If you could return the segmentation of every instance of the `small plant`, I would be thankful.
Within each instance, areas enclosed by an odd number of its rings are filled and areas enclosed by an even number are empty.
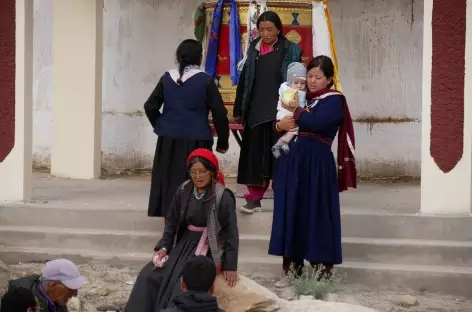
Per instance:
[[[316,266],[311,269],[306,269],[302,272],[296,269],[292,266],[290,269],[288,276],[290,282],[294,289],[295,296],[298,298],[301,296],[311,296],[316,299],[320,300],[326,297],[330,293],[335,292],[338,285],[344,281],[343,277],[336,274],[336,272],[326,274],[326,267],[322,266]]]

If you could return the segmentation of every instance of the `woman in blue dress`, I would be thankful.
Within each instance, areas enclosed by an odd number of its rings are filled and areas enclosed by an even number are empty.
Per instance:
[[[333,265],[342,264],[340,207],[339,192],[351,187],[356,187],[356,173],[354,157],[355,142],[352,121],[345,98],[341,93],[331,89],[333,85],[334,67],[331,59],[326,56],[318,56],[307,65],[308,104],[306,109],[299,107],[288,108],[294,112],[293,117],[287,117],[275,124],[276,131],[285,132],[299,126],[299,136],[291,142],[289,153],[279,158],[274,179],[274,209],[272,230],[268,254],[283,257],[283,269],[286,274],[292,269],[300,276],[305,259],[315,267],[322,266],[319,278],[330,277]],[[331,147],[338,130],[338,163],[336,164]],[[276,286],[281,287],[288,286],[288,280],[285,276]]]

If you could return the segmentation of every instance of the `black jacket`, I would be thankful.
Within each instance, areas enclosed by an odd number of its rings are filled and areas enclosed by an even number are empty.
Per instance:
[[[240,118],[244,121],[247,119],[248,106],[252,90],[255,80],[255,65],[259,52],[256,47],[260,40],[259,37],[252,41],[247,53],[247,59],[242,70],[236,92],[236,97],[233,112],[233,117]],[[275,45],[284,55],[283,62],[281,68],[281,82],[285,82],[287,77],[287,70],[289,65],[294,62],[301,62],[302,49],[296,44],[284,37],[281,37]]]
[[[35,297],[37,298],[39,303],[41,312],[68,312],[67,306],[57,306],[56,304],[56,309],[50,306],[47,299],[43,293],[40,289],[40,283],[41,283],[39,275],[32,275],[9,281],[8,290],[19,287],[30,289]]]
[[[174,298],[170,304],[171,307],[161,311],[166,312],[225,312],[219,308],[217,303],[217,299],[208,293],[204,293],[196,292],[189,291],[181,294]]]

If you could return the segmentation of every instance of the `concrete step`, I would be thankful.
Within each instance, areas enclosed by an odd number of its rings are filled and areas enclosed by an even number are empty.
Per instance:
[[[161,233],[157,232],[129,231],[118,231],[100,230],[34,227],[10,227],[0,226],[0,246],[11,248],[17,246],[25,248],[34,248],[38,246],[49,248],[96,250],[111,253],[151,253],[157,241],[161,237]],[[403,265],[413,264],[463,267],[472,266],[472,242],[450,241],[383,239],[376,239],[343,237],[343,255],[345,261],[376,263],[387,263]],[[269,235],[240,234],[240,257],[263,257],[267,256],[269,241]]]
[[[145,231],[154,232],[163,230],[163,218],[149,218],[143,209],[126,209],[86,207],[77,208],[69,207],[55,207],[48,204],[12,205],[4,206],[0,205],[0,226],[21,226],[25,225],[43,227],[82,228],[107,230],[138,231]],[[405,214],[393,214],[357,211],[351,210],[342,214],[342,228],[343,236],[348,237],[399,239],[412,239],[458,241],[472,241],[472,219],[471,215],[447,216],[440,216]],[[251,215],[243,215],[238,213],[238,224],[240,233],[263,235],[270,235],[272,223],[272,215],[270,211]]]
[[[24,226],[12,227],[8,227],[0,226],[0,247],[13,247],[20,246],[24,248],[33,248],[39,246],[46,248],[56,248],[63,249],[98,250],[102,252],[115,253],[145,253],[152,254],[155,245],[162,235],[158,232],[128,231],[119,231],[80,229],[54,228]],[[267,256],[268,237],[264,236],[243,234],[240,237],[240,254],[251,256]]]
[[[404,288],[425,292],[438,292],[472,298],[472,272],[472,268],[456,267],[430,266],[369,263],[346,262],[336,268],[337,272],[343,276],[346,282],[354,284],[361,284],[373,287],[378,287],[387,285],[394,286],[400,285]],[[82,263],[96,260],[114,265],[132,265],[141,266],[150,261],[149,253],[114,253],[75,249],[47,248],[2,247],[0,251],[0,258],[8,264],[20,262],[39,261],[44,261],[60,257],[66,257],[77,263]],[[281,266],[281,259],[276,257],[241,257],[239,264],[239,269],[242,274],[249,274],[275,277],[280,276]]]
[[[388,263],[402,265],[414,264],[419,265],[447,266],[468,267],[472,268],[472,242],[432,240],[404,239],[377,239],[353,237],[342,237],[343,256],[346,261],[372,263]]]
[[[57,227],[75,229],[81,228],[103,230],[139,231],[152,232],[162,231],[164,227],[164,222],[163,218],[153,218],[147,217],[147,212],[142,210],[132,209],[76,208],[54,207],[47,205],[16,205],[0,206],[0,226],[22,226],[24,225],[42,227]],[[238,214],[238,225],[240,233],[263,234],[269,234],[271,230],[272,218],[272,213],[268,212],[266,213],[260,213],[249,216]]]
[[[351,237],[400,239],[440,240],[451,241],[472,241],[472,217],[470,214],[464,215],[431,215],[409,214],[391,214],[383,212],[379,213],[371,212],[351,211],[342,215],[342,228],[343,236]]]

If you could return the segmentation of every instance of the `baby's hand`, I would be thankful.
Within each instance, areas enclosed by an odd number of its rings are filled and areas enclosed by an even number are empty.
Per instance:
[[[293,109],[298,107],[298,105],[295,100],[291,100],[289,103],[289,107]]]

